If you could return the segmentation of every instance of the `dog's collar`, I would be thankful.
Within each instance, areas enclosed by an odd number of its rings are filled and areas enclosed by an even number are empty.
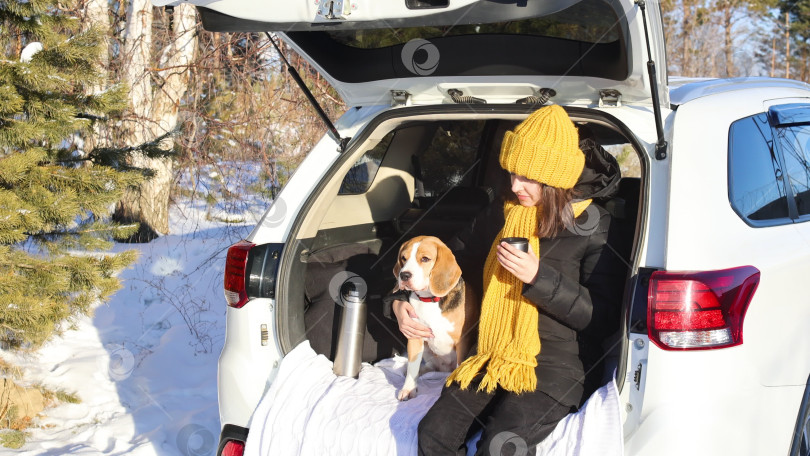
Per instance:
[[[441,297],[432,296],[430,297],[425,297],[419,296],[418,294],[416,295],[421,301],[426,302],[439,302],[441,299]]]

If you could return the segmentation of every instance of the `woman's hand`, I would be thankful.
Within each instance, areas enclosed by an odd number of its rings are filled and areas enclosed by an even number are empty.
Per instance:
[[[423,338],[424,339],[433,338],[433,334],[430,328],[414,320],[417,316],[413,307],[409,302],[405,301],[395,300],[392,304],[393,310],[399,324],[399,328],[406,338],[411,339]]]
[[[496,254],[499,262],[504,268],[524,283],[532,283],[537,274],[539,267],[539,260],[529,245],[529,252],[523,252],[505,242],[502,242],[498,245]]]

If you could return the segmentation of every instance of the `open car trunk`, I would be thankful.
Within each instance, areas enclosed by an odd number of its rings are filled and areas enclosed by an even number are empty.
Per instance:
[[[505,105],[486,109],[451,106],[424,108],[405,108],[384,112],[359,134],[307,202],[293,228],[288,245],[283,254],[278,280],[278,336],[285,353],[307,338],[314,350],[334,360],[341,309],[337,293],[342,283],[358,275],[367,286],[368,316],[362,361],[373,362],[405,351],[405,341],[394,318],[388,316],[382,298],[394,288],[393,266],[401,243],[415,235],[435,235],[446,242],[471,222],[480,211],[509,191],[509,175],[499,167],[498,158],[502,137],[533,109]],[[594,201],[612,213],[615,232],[610,247],[620,254],[627,266],[627,277],[631,275],[638,228],[644,161],[640,147],[622,124],[602,111],[570,107],[569,113],[579,128],[581,138],[590,138],[618,157],[623,171],[619,194],[608,200]],[[603,343],[608,360],[602,368],[607,378],[618,368],[617,383],[624,379],[623,357],[628,339],[622,321],[612,322],[617,333]],[[463,270],[463,274],[483,274],[481,265]]]
[[[498,0],[394,0],[367,2],[332,1],[292,2],[285,0],[267,0],[258,3],[245,0],[191,0],[197,7],[206,30],[218,32],[276,32],[328,80],[348,106],[386,105],[399,100],[409,104],[434,104],[458,102],[463,97],[473,97],[480,103],[511,103],[523,98],[550,95],[556,104],[624,103],[649,106],[656,95],[661,105],[668,106],[665,72],[648,79],[647,64],[651,59],[660,68],[666,68],[664,41],[653,37],[663,36],[658,3],[647,8],[647,28],[639,7],[633,0],[533,0],[529,2],[505,2]],[[174,4],[178,1],[152,0],[156,4]]]

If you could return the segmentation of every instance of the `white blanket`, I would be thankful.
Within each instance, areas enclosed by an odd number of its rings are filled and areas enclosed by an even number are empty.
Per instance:
[[[448,374],[434,372],[418,377],[418,397],[400,403],[395,395],[403,383],[407,359],[400,357],[384,360],[373,366],[364,363],[358,379],[335,376],[332,371],[332,362],[312,350],[308,342],[304,342],[284,357],[277,376],[255,411],[251,421],[244,456],[307,455],[417,455],[417,425],[438,397]],[[551,436],[539,444],[537,454],[544,456],[620,456],[623,451],[623,444],[617,387],[613,381],[595,392],[578,413],[570,415],[558,424]],[[475,446],[470,444],[470,454]]]

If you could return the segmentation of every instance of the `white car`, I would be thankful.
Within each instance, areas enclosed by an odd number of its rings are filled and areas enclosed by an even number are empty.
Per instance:
[[[380,296],[393,286],[392,249],[407,236],[426,233],[448,238],[498,194],[500,173],[497,158],[502,134],[544,103],[561,104],[584,135],[619,155],[624,173],[619,195],[603,203],[623,233],[612,246],[627,262],[627,279],[618,336],[605,342],[620,393],[626,455],[809,455],[810,296],[802,284],[810,272],[810,86],[796,81],[758,78],[696,81],[675,87],[668,84],[659,5],[622,0],[494,1],[477,0],[325,1],[311,2],[223,0],[198,2],[204,26],[211,31],[274,31],[327,78],[350,108],[310,152],[251,235],[229,250],[226,269],[227,335],[219,363],[220,454],[240,455],[252,414],[286,354],[306,338],[319,353],[335,356],[334,277],[358,272],[368,284],[369,319],[363,361],[375,361],[403,348],[395,322],[380,315]]]

